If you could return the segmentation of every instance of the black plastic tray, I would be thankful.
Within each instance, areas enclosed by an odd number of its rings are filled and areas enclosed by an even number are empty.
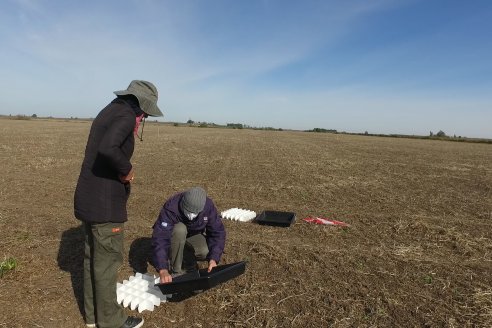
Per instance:
[[[209,289],[238,276],[244,273],[246,263],[246,261],[217,266],[211,272],[207,272],[208,269],[202,269],[173,278],[172,283],[156,284],[163,294],[170,294],[192,292],[192,291]]]
[[[274,226],[284,227],[288,227],[294,222],[296,217],[295,213],[291,212],[271,211],[264,211],[256,218],[255,222],[259,224]]]

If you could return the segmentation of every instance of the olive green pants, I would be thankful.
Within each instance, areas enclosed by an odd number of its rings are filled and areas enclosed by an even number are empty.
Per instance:
[[[86,323],[97,323],[99,328],[117,328],[121,327],[127,318],[123,308],[117,301],[116,292],[117,272],[123,261],[123,223],[110,223],[96,224],[84,223],[85,233],[84,279],[84,302]]]
[[[187,230],[186,225],[180,222],[174,225],[171,241],[171,267],[173,272],[180,274],[192,269],[196,268],[196,260],[205,260],[209,250],[207,245],[205,236],[201,234],[197,234],[187,238]]]

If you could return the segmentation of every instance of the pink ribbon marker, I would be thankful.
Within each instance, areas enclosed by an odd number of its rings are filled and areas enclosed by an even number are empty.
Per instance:
[[[314,217],[316,218],[307,217],[309,218],[304,218],[303,220],[310,223],[313,223],[321,225],[334,225],[346,227],[348,227],[351,225],[344,223],[345,222],[330,219],[324,218]]]

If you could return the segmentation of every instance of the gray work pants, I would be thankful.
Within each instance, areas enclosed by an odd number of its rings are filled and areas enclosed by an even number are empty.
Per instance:
[[[174,225],[171,242],[171,268],[173,273],[181,274],[194,267],[196,268],[196,260],[206,260],[209,251],[204,234],[198,234],[187,238],[187,230],[186,225],[180,222]]]

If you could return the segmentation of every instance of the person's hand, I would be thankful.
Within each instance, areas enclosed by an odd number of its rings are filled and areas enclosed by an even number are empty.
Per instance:
[[[160,283],[168,283],[172,282],[172,277],[167,269],[161,269],[159,272],[160,279]]]
[[[208,272],[211,272],[213,268],[217,266],[217,264],[215,260],[212,259],[209,261]]]
[[[122,183],[126,184],[132,182],[134,178],[134,171],[133,167],[132,167],[129,173],[125,176],[120,175],[119,178]]]

